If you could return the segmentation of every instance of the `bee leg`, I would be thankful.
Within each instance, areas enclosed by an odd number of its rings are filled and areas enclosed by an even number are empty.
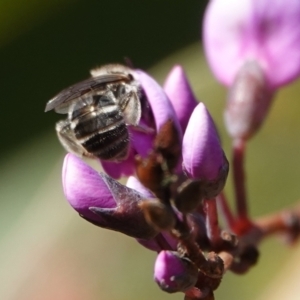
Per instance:
[[[82,157],[83,156],[92,156],[87,153],[87,152],[77,140],[74,134],[73,130],[71,130],[70,125],[71,125],[69,120],[60,120],[56,125],[56,130],[59,140],[67,152],[70,152],[77,155],[78,156]]]
[[[124,98],[120,100],[120,105],[122,109],[124,116],[125,121],[127,125],[130,125],[137,131],[149,134],[154,134],[156,130],[144,124],[137,124],[140,122],[141,116],[141,104],[139,98],[136,93],[132,92],[130,92]]]
[[[137,126],[141,118],[141,104],[138,95],[134,92],[129,92],[131,93],[126,94],[126,96],[121,99],[120,100],[120,106],[122,111],[123,111],[125,122],[130,125]]]

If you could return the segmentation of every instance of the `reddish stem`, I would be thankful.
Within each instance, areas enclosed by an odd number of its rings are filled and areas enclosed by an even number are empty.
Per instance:
[[[246,193],[246,187],[244,167],[245,145],[245,141],[241,139],[237,139],[233,141],[233,175],[235,195],[236,207],[239,220],[248,220],[248,207]]]
[[[235,217],[234,217],[230,208],[226,197],[223,191],[217,196],[216,201],[217,199],[217,203],[221,211],[221,214],[224,219],[225,223],[226,221],[226,226],[232,230],[234,227],[235,221]]]
[[[286,210],[256,219],[254,222],[255,226],[261,231],[262,237],[266,237],[270,235],[275,234],[285,233],[288,238],[289,238],[288,242],[293,242],[299,237],[300,233],[300,205],[299,205],[289,210]]]
[[[205,199],[203,203],[204,205],[204,210],[206,214],[206,225],[207,235],[210,240],[213,247],[215,247],[219,244],[220,240],[220,230],[218,222],[218,217],[217,210],[216,199]]]

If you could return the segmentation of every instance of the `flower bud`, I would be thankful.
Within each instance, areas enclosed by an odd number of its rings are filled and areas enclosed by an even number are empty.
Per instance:
[[[164,84],[164,90],[169,98],[173,106],[181,126],[182,131],[184,132],[186,128],[191,114],[194,109],[197,105],[197,101],[194,95],[187,78],[185,73],[183,69],[180,65],[175,65],[172,69],[168,75],[166,80]]]
[[[201,185],[202,196],[206,198],[212,198],[219,194],[225,184],[229,170],[228,162],[221,147],[219,138],[213,121],[209,113],[203,103],[199,103],[193,112],[190,119],[185,133],[183,139],[183,169],[189,178],[198,180]]]
[[[259,65],[254,61],[244,64],[238,72],[232,85],[230,88],[224,115],[227,130],[233,139],[248,139],[258,130],[266,117],[273,99],[273,93],[269,88],[264,76],[263,72]]]
[[[199,103],[192,113],[185,133],[183,139],[183,169],[190,178],[213,180],[217,178],[220,170],[224,163],[223,151],[221,147],[219,138],[213,121],[208,111],[203,103]]]
[[[161,289],[169,293],[179,292],[183,292],[189,289],[195,285],[197,281],[198,275],[198,270],[196,266],[188,259],[180,256],[177,252],[171,251],[161,251],[158,255],[155,263],[154,272],[154,279]]]
[[[152,111],[155,122],[156,128],[156,132],[159,132],[161,127],[168,121],[172,120],[179,134],[182,135],[182,133],[176,114],[172,105],[169,99],[164,91],[154,79],[146,73],[140,70],[135,70],[135,77],[140,83],[145,93],[147,99]]]
[[[72,154],[67,154],[63,166],[63,185],[65,196],[72,207],[85,219],[95,225],[117,231],[136,238],[151,239],[159,233],[147,223],[139,205],[144,199],[140,193],[119,183],[104,173],[98,173],[79,158]]]

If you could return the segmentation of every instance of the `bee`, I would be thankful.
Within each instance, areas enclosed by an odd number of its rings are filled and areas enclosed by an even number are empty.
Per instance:
[[[80,156],[90,157],[108,161],[121,161],[127,158],[130,146],[130,140],[128,126],[133,126],[137,127],[141,117],[141,107],[142,91],[138,82],[134,79],[131,69],[122,65],[106,65],[91,71],[92,77],[69,87],[63,90],[49,101],[46,106],[45,112],[49,111],[53,109],[58,113],[63,114],[67,114],[67,118],[56,123],[56,132],[61,143],[66,150]]]

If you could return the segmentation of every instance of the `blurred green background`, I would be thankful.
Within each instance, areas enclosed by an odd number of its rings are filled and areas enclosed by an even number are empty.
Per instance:
[[[155,254],[141,247],[132,239],[117,233],[99,229],[81,219],[69,206],[62,195],[61,178],[61,166],[65,152],[56,139],[54,124],[61,117],[53,113],[44,113],[45,102],[64,87],[88,77],[89,68],[111,62],[121,62],[128,56],[136,67],[146,69],[162,83],[170,68],[177,63],[183,65],[199,99],[207,105],[220,130],[226,153],[230,155],[229,141],[222,124],[222,113],[226,92],[213,78],[204,59],[199,38],[201,18],[207,1],[191,0],[187,1],[129,0],[110,1],[56,0],[39,1],[1,0],[0,5],[0,54],[2,101],[1,125],[0,226],[0,300],[35,300],[158,299],[183,299],[181,294],[169,295],[160,291],[152,279],[152,273]],[[294,83],[278,93],[269,117],[259,134],[249,143],[247,161],[249,191],[252,215],[257,216],[291,205],[300,195],[299,175],[300,171],[299,108],[300,83]],[[270,299],[264,294],[266,289],[272,289],[272,284],[292,253],[297,254],[297,248],[288,249],[275,239],[270,239],[262,244],[260,264],[244,276],[226,275],[217,293],[217,300],[238,299]],[[232,198],[231,180],[226,187],[228,195]],[[290,295],[288,299],[299,299],[297,295]]]

